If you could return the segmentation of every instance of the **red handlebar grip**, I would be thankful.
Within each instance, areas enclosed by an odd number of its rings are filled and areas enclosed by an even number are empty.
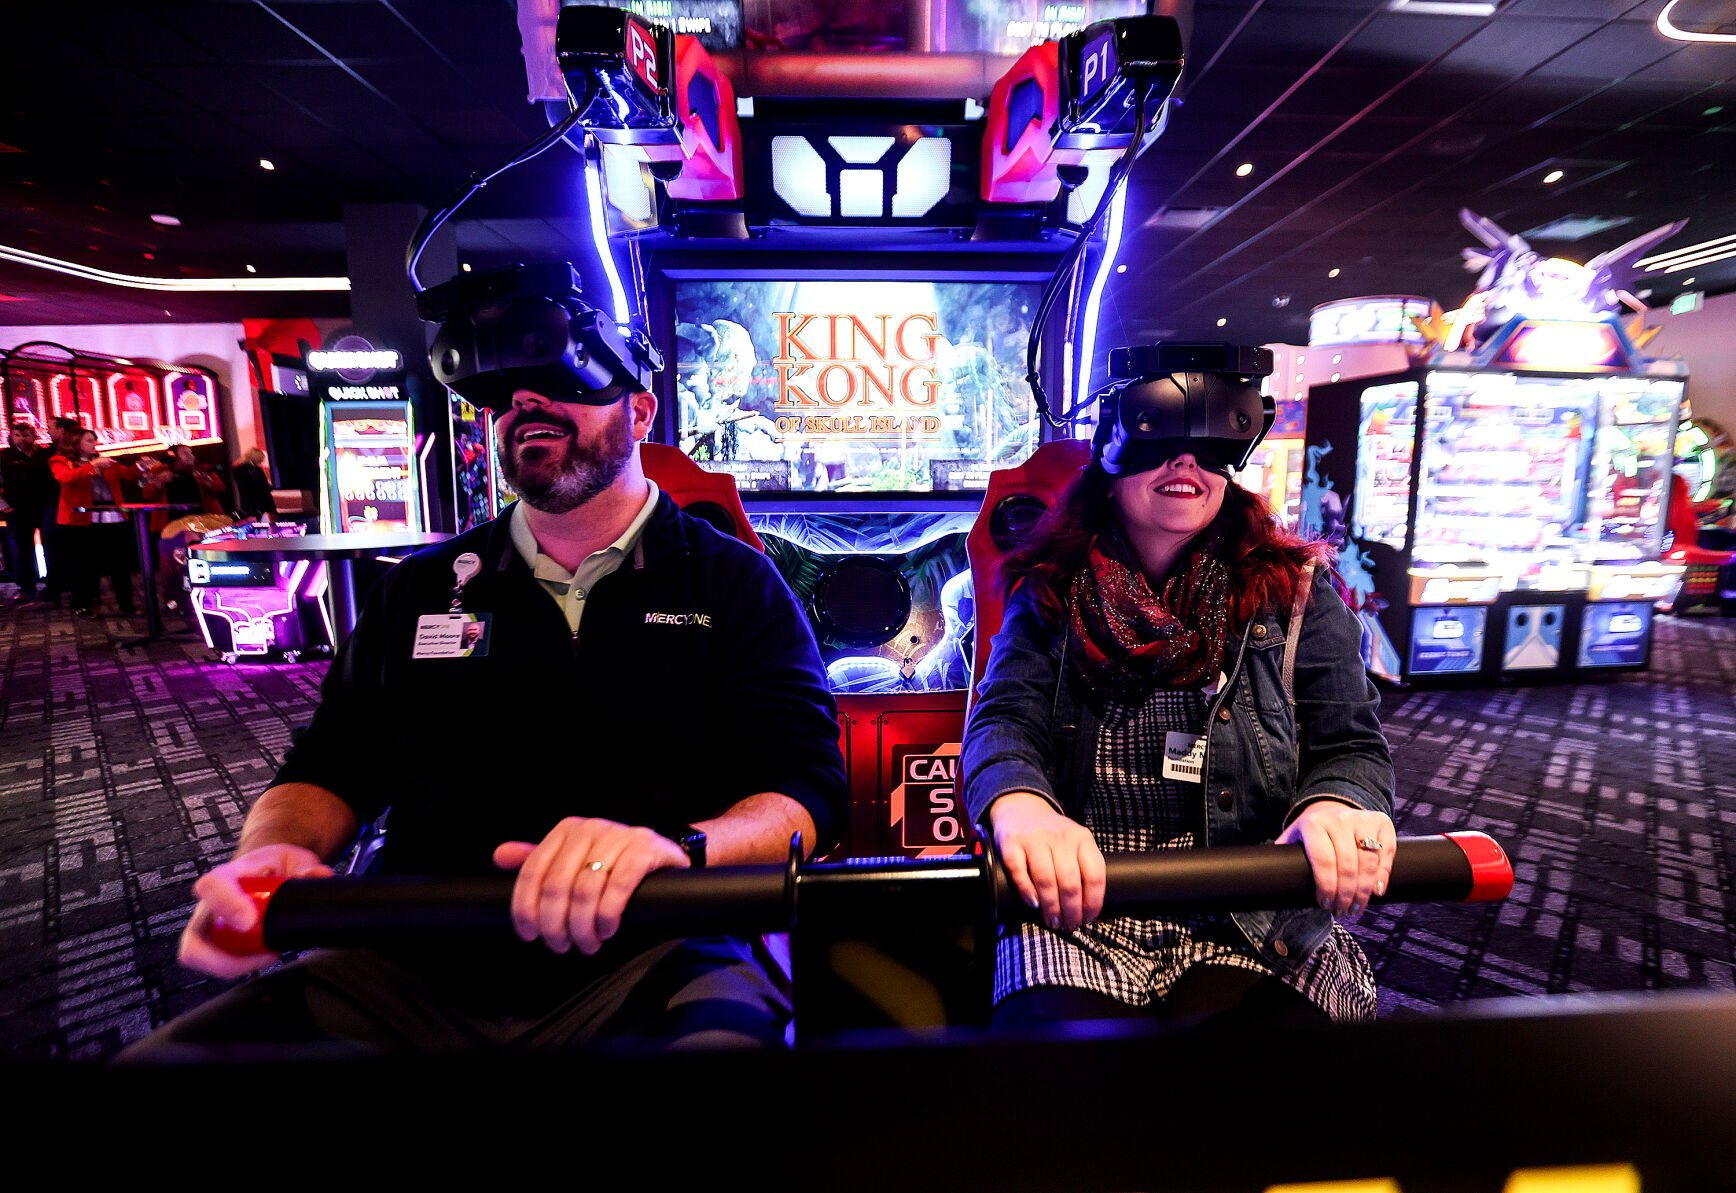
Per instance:
[[[1472,886],[1464,901],[1469,902],[1498,901],[1508,897],[1514,884],[1514,875],[1510,861],[1498,843],[1482,832],[1463,831],[1443,834],[1462,850],[1471,869]]]
[[[227,924],[220,918],[216,919],[210,933],[211,941],[220,949],[235,956],[250,956],[271,951],[264,941],[264,920],[267,907],[272,897],[286,879],[282,876],[245,876],[238,879],[243,891],[253,900],[256,912],[255,921],[251,929],[241,930]]]

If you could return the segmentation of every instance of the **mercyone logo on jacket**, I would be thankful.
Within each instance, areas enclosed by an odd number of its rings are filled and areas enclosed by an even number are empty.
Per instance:
[[[644,624],[651,625],[680,626],[692,626],[708,629],[712,627],[712,616],[708,613],[691,612],[685,613],[663,612],[652,611],[644,614]]]

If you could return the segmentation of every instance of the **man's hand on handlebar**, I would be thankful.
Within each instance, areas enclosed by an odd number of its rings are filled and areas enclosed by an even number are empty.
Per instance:
[[[502,869],[520,872],[512,894],[511,914],[516,933],[526,942],[540,938],[557,954],[576,947],[584,954],[593,954],[618,931],[627,902],[646,875],[661,868],[686,868],[690,862],[680,846],[650,829],[601,819],[572,817],[562,820],[540,843],[506,842],[495,849],[494,863]]]
[[[277,876],[300,878],[329,878],[333,872],[313,851],[290,844],[273,844],[252,849],[205,873],[193,886],[198,902],[180,940],[178,955],[180,963],[193,970],[227,980],[242,977],[278,960],[277,954],[267,952],[239,956],[226,951],[213,942],[211,934],[220,919],[224,926],[243,932],[252,929],[259,915],[253,898],[242,889],[239,880],[244,877]]]
[[[1067,932],[1096,919],[1102,910],[1105,890],[1105,863],[1089,829],[1057,811],[1043,796],[1018,790],[1000,796],[989,806],[988,817],[995,847],[1008,878],[1029,907],[1040,910],[1043,921],[1053,930]]]

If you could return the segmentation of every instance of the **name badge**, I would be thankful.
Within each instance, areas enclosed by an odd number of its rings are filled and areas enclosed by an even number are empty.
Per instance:
[[[436,659],[478,657],[488,654],[490,622],[489,613],[425,614],[418,619],[412,658],[417,659]]]
[[[1166,735],[1165,754],[1162,772],[1164,778],[1182,782],[1201,783],[1206,742],[1204,737],[1169,730]]]

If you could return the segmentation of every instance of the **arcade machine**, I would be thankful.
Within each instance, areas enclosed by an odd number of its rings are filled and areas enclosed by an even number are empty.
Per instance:
[[[315,560],[209,560],[193,555],[185,562],[192,607],[203,641],[226,663],[275,659],[294,663],[306,652],[328,652],[337,640],[323,599],[329,582],[326,563]],[[203,542],[230,541],[252,537],[291,536],[305,533],[305,527],[294,523],[244,523],[211,532]]]
[[[432,440],[420,444],[415,431],[412,404],[405,387],[400,353],[375,347],[359,336],[347,335],[327,348],[307,352],[307,379],[319,413],[321,531],[328,534],[362,532],[421,532],[429,525],[423,456],[432,448]]]
[[[1299,521],[1304,452],[1308,387],[1305,369],[1308,349],[1299,346],[1274,344],[1265,346],[1274,354],[1273,372],[1262,380],[1262,392],[1274,399],[1276,415],[1270,432],[1253,453],[1243,471],[1238,474],[1238,484],[1264,495],[1283,526],[1294,528]]]
[[[1461,218],[1487,248],[1466,255],[1484,274],[1466,307],[1417,321],[1429,340],[1427,350],[1403,353],[1399,371],[1315,384],[1310,390],[1303,527],[1333,540],[1364,632],[1363,653],[1371,673],[1400,683],[1582,675],[1647,666],[1654,602],[1673,597],[1683,569],[1661,561],[1673,444],[1687,376],[1680,362],[1647,359],[1640,319],[1623,322],[1625,273],[1644,250],[1678,230],[1667,225],[1585,265],[1539,258],[1524,242],[1467,211]]]
[[[1718,527],[1729,522],[1736,507],[1736,443],[1721,425],[1711,420],[1693,417],[1686,408],[1676,436],[1676,471],[1688,485],[1688,499],[1700,524],[1707,527]]]
[[[733,476],[764,548],[808,609],[836,692],[856,811],[852,852],[931,854],[958,851],[970,833],[951,793],[970,678],[973,597],[965,545],[991,471],[1021,463],[1044,439],[1077,434],[1094,355],[1095,311],[1121,230],[1125,171],[1161,129],[1181,60],[1180,30],[1169,17],[1131,17],[1074,28],[1006,30],[959,10],[943,29],[892,32],[849,54],[814,53],[807,43],[714,29],[709,40],[760,93],[741,96],[705,43],[608,7],[564,7],[553,30],[527,31],[526,62],[558,60],[564,121],[581,125],[594,247],[579,269],[591,293],[609,297],[619,324],[641,323],[674,360],[662,379],[663,438],[708,470]],[[1061,414],[1046,426],[1032,395],[1031,377],[1048,377]],[[904,97],[845,98],[853,86],[910,88]],[[1138,4],[1098,5],[1093,15],[1137,11]]]
[[[37,428],[39,442],[50,443],[49,428],[56,417],[70,417],[96,432],[102,454],[121,456],[164,451],[174,446],[190,446],[204,463],[222,462],[223,433],[218,408],[216,379],[210,371],[194,366],[113,357],[79,351],[45,341],[22,344],[6,352],[0,362],[8,424],[22,420]]]

